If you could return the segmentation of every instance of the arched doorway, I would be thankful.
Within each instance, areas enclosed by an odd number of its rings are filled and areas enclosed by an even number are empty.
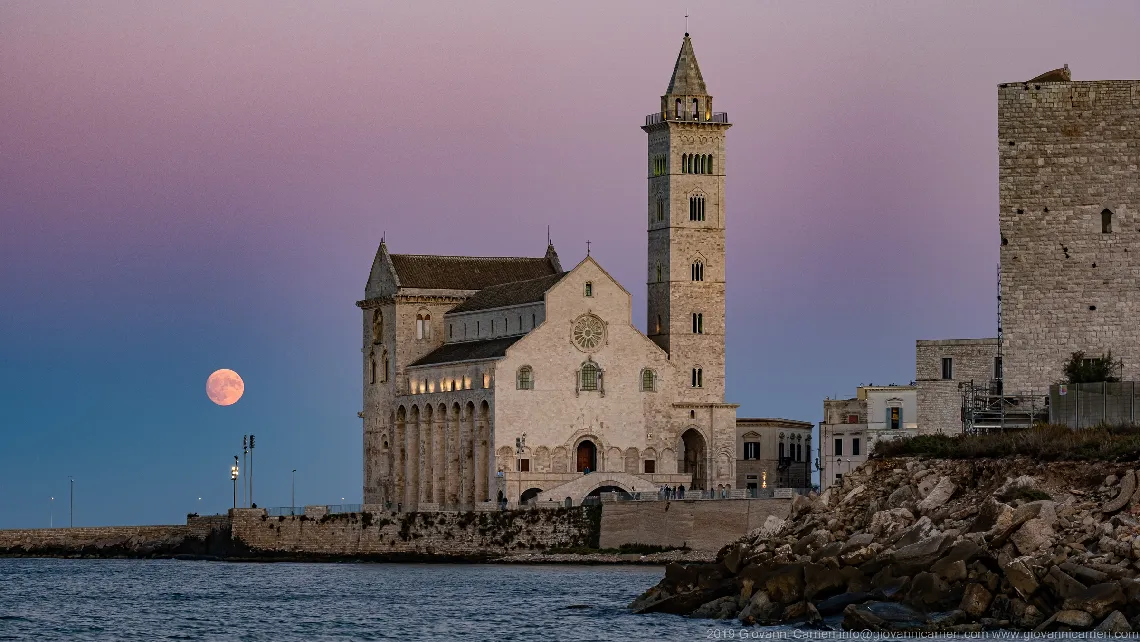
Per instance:
[[[631,500],[632,496],[624,489],[618,486],[604,485],[605,486],[600,486],[592,491],[586,496],[591,497],[599,497],[603,493],[617,493],[620,499]]]
[[[576,461],[576,468],[577,472],[584,472],[588,469],[591,473],[597,471],[597,449],[594,443],[589,440],[584,440],[577,446]]]
[[[543,491],[538,488],[529,488],[522,493],[520,497],[520,505],[525,505],[539,495]]]
[[[706,467],[707,457],[704,437],[695,429],[688,429],[682,436],[682,451],[681,472],[692,475],[692,483],[690,488],[696,490],[703,490],[707,489],[706,480]]]

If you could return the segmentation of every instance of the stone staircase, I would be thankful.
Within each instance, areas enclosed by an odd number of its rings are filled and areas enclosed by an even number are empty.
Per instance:
[[[543,492],[535,498],[535,505],[540,507],[554,503],[564,503],[567,497],[571,498],[574,505],[578,505],[591,492],[599,487],[610,486],[620,488],[630,493],[656,493],[659,489],[653,482],[638,476],[623,472],[592,472]]]

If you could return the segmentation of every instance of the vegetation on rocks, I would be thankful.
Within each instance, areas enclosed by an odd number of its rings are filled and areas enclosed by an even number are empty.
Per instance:
[[[1135,466],[1112,462],[1045,461],[1026,457],[930,460],[912,457],[873,459],[821,495],[795,497],[788,520],[771,517],[762,527],[722,549],[713,564],[669,564],[663,580],[632,603],[635,612],[662,612],[717,619],[737,619],[745,625],[786,623],[823,629],[841,627],[848,630],[969,632],[1003,630],[1126,632],[1140,629],[1140,486]]]
[[[1075,430],[1062,425],[1039,424],[1031,429],[979,435],[928,435],[880,441],[875,446],[872,457],[924,457],[938,459],[967,459],[1024,456],[1040,461],[1140,461],[1140,428],[1135,426],[1103,427]]]

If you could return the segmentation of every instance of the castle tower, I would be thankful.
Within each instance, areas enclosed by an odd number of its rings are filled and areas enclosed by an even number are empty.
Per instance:
[[[686,32],[666,94],[662,96],[659,111],[647,116],[643,129],[648,135],[648,300],[647,333],[677,365],[682,401],[723,402],[725,393],[725,222],[724,210],[725,132],[730,126],[726,113],[715,113],[688,36]]]

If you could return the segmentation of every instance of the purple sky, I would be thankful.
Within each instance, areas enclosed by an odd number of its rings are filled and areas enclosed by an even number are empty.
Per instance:
[[[914,377],[914,339],[995,335],[996,204],[996,86],[1069,64],[1076,80],[1140,78],[1140,2],[792,2],[514,3],[54,2],[35,0],[0,4],[0,500],[0,527],[47,525],[50,496],[67,497],[67,475],[76,475],[76,524],[178,522],[188,510],[220,511],[231,502],[228,466],[243,432],[258,434],[258,504],[288,505],[290,469],[298,468],[298,503],[360,502],[359,298],[382,232],[394,252],[491,255],[542,254],[548,224],[565,266],[576,264],[590,239],[595,257],[633,293],[636,324],[644,326],[646,151],[643,116],[657,109],[680,45],[687,6],[694,47],[716,106],[731,117],[727,160],[729,400],[741,403],[740,415],[820,420],[824,396],[852,396],[858,383],[906,383]],[[246,379],[246,397],[230,408],[213,407],[203,392],[207,374],[225,366]]]

